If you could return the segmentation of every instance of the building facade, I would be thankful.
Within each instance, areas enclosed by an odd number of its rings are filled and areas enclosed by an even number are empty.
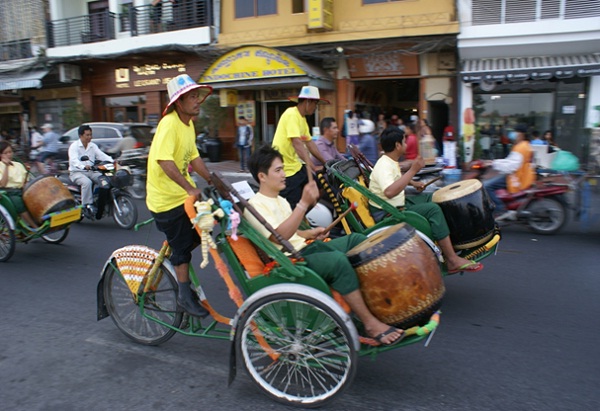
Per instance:
[[[460,61],[460,113],[474,111],[476,128],[485,129],[496,136],[507,132],[519,122],[541,132],[551,130],[559,147],[572,152],[585,161],[589,152],[590,128],[600,125],[600,8],[599,1],[568,0],[534,0],[522,1],[500,0],[459,0],[458,4],[461,27],[458,43]],[[463,134],[465,121],[461,115]]]
[[[318,85],[323,97],[331,101],[331,106],[322,106],[314,118],[309,118],[310,125],[316,125],[322,116],[334,116],[341,125],[345,110],[357,110],[362,116],[376,119],[378,113],[395,114],[405,118],[415,115],[429,118],[439,138],[450,117],[456,92],[456,39],[458,24],[454,2],[434,0],[396,1],[378,0],[248,1],[222,0],[216,47],[224,53],[200,80],[236,97],[233,101],[239,114],[252,108],[258,133],[264,141],[270,141],[280,115],[290,104],[287,97],[296,96],[302,84]],[[268,57],[270,53],[292,63],[301,71],[275,71],[270,68],[276,61]],[[226,64],[232,60],[241,68],[251,68],[239,73]],[[339,149],[344,150],[344,139],[338,139]]]

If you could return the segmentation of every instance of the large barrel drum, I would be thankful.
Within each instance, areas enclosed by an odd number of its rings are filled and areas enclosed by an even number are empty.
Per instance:
[[[481,182],[475,179],[468,179],[445,186],[433,193],[432,200],[441,207],[450,231],[450,238],[455,249],[459,250],[472,248],[484,244],[491,239],[494,233],[495,223],[492,212],[492,204]]]
[[[67,188],[62,184],[60,180],[52,176],[40,176],[29,182],[25,187],[23,191],[23,202],[35,222],[42,225],[44,216],[53,212],[62,211],[74,207],[76,204],[74,198]]]
[[[382,322],[401,328],[405,328],[426,323],[434,312],[439,308],[445,289],[438,261],[432,251],[423,240],[419,238],[412,226],[402,223],[377,233],[349,251],[347,255],[357,274],[362,295],[370,311]]]

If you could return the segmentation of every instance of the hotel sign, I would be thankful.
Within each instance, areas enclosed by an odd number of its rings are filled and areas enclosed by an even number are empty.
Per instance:
[[[131,67],[120,67],[115,69],[115,74],[114,79],[116,88],[122,89],[155,86],[165,86],[173,77],[186,72],[186,65],[183,63],[157,63],[155,64],[149,64],[135,65]]]
[[[232,51],[224,55],[211,65],[200,78],[199,82],[205,84],[221,82],[245,80],[252,80],[264,78],[282,77],[299,76],[306,75],[305,71],[285,53],[270,48],[255,46],[247,46]]]

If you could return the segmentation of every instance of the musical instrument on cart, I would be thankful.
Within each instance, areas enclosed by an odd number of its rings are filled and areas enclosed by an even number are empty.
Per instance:
[[[190,264],[190,278],[200,300],[214,319],[207,324],[177,310],[177,283],[174,268],[167,259],[170,250],[166,242],[159,251],[146,246],[127,246],[113,252],[104,266],[98,286],[98,320],[110,316],[118,328],[128,337],[141,344],[154,345],[164,343],[176,333],[231,341],[232,345],[229,377],[229,384],[236,378],[237,355],[253,382],[269,397],[285,404],[302,407],[317,407],[330,401],[350,385],[356,372],[358,356],[373,355],[431,338],[439,322],[438,302],[444,292],[439,269],[435,264],[428,282],[433,284],[434,301],[421,301],[420,291],[405,290],[411,301],[428,308],[424,312],[406,322],[402,321],[405,337],[394,345],[382,345],[374,339],[360,335],[361,325],[338,294],[330,289],[323,279],[306,265],[301,256],[275,229],[265,222],[265,226],[283,246],[282,251],[243,218],[234,233],[228,226],[232,221],[231,209],[242,215],[242,207],[249,210],[259,221],[265,221],[219,173],[212,173],[212,180],[216,188],[208,188],[203,197],[204,201],[212,200],[212,218],[216,218],[220,227],[215,239],[217,249],[208,248],[216,268],[228,288],[229,295],[238,307],[233,317],[220,314],[211,305]],[[404,258],[404,252],[394,253],[397,246],[413,247],[414,232],[398,227],[380,236],[393,254],[380,256],[394,264],[393,259]],[[363,258],[364,252],[373,246],[374,239],[352,253],[358,270],[367,269],[368,262]],[[184,205],[189,217],[195,222],[199,215],[193,205],[198,199],[190,196]],[[228,265],[234,273],[237,283],[230,276]],[[235,203],[232,194],[240,201]],[[395,261],[399,267],[403,261]]]
[[[338,205],[337,214],[343,213],[353,202],[362,205],[362,210],[348,214],[344,222],[348,232],[355,232],[371,235],[387,227],[404,222],[415,228],[418,236],[427,243],[438,257],[443,275],[448,274],[441,252],[433,240],[430,225],[424,217],[412,211],[399,209],[370,192],[368,188],[368,170],[359,160],[347,159],[326,165],[327,184],[332,188],[327,191],[336,200],[331,202]],[[454,247],[458,254],[469,260],[480,261],[494,254],[501,238],[500,231],[493,219],[487,196],[479,182],[447,186],[433,193],[433,199],[439,204],[443,211],[449,226]],[[376,222],[371,216],[369,210],[369,202],[377,204],[387,215],[381,220]]]
[[[73,197],[58,179],[52,176],[39,176],[26,184],[23,190],[6,188],[0,189],[0,262],[9,260],[14,253],[17,241],[25,243],[39,237],[49,243],[57,244],[63,242],[68,235],[70,224],[79,221],[81,217],[81,208],[77,206]],[[13,194],[21,195],[25,207],[34,220],[38,227],[30,227],[20,216],[12,199]]]

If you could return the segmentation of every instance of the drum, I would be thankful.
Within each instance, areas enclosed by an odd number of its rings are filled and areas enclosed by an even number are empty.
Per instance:
[[[455,249],[459,250],[472,248],[484,244],[491,239],[494,233],[495,223],[492,212],[492,204],[481,182],[475,179],[469,179],[445,186],[433,193],[432,200],[440,206],[450,230],[450,238]]]
[[[36,223],[42,225],[44,216],[53,212],[62,211],[76,206],[74,198],[67,188],[62,184],[60,180],[52,176],[39,176],[27,184],[23,191],[23,201],[27,209]]]
[[[411,225],[400,223],[375,234],[348,252],[347,256],[357,274],[360,284],[360,289],[366,304],[372,313],[382,322],[401,328],[406,328],[416,325],[423,325],[440,306],[445,289],[438,261],[430,248],[418,236]]]

